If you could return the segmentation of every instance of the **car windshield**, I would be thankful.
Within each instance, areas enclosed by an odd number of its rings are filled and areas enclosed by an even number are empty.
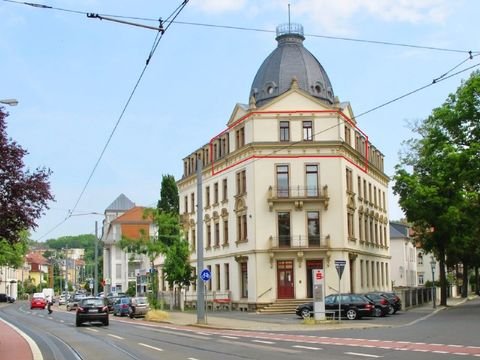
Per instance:
[[[139,298],[135,298],[135,302],[138,304],[148,304],[148,301],[146,297],[137,297]]]
[[[82,305],[85,306],[103,306],[103,300],[101,299],[85,299],[82,301]]]

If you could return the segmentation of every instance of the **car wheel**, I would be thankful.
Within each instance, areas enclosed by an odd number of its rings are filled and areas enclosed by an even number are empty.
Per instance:
[[[104,326],[109,326],[109,319],[107,318],[103,323]]]
[[[381,308],[375,308],[375,316],[377,317],[381,317],[383,314]]]
[[[357,319],[358,315],[357,316],[357,311],[354,309],[348,309],[346,313],[346,316],[348,320],[353,320]]]
[[[76,327],[78,327],[82,325],[82,322],[77,319],[76,322]]]
[[[309,318],[310,316],[310,310],[308,308],[304,308],[301,310],[301,314],[302,318]]]
[[[395,314],[396,311],[392,305],[389,305],[388,312],[389,315],[391,315]]]

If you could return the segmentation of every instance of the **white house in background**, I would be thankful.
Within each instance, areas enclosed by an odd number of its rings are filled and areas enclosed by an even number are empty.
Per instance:
[[[102,240],[104,245],[103,252],[103,271],[105,284],[104,289],[104,293],[117,292],[125,292],[128,288],[130,282],[135,282],[138,276],[147,273],[151,266],[148,257],[144,255],[130,254],[124,251],[119,247],[118,243],[123,237],[127,237],[131,239],[137,239],[143,236],[149,237],[156,234],[155,228],[151,220],[143,217],[144,208],[137,206],[122,193],[105,211],[105,218],[103,224],[103,229]],[[138,289],[139,292],[143,292],[147,289]]]
[[[346,262],[341,285],[342,292],[360,292],[391,289],[387,194],[388,178],[384,171],[384,156],[369,140],[356,121],[350,103],[338,101],[326,72],[318,61],[303,45],[304,38],[302,25],[286,24],[277,28],[277,47],[264,61],[253,80],[249,105],[237,104],[227,122],[227,128],[204,146],[195,150],[183,160],[183,176],[178,182],[182,223],[191,248],[191,264],[196,267],[197,251],[203,251],[205,267],[211,270],[212,278],[207,284],[208,292],[230,291],[234,308],[251,310],[282,299],[303,299],[313,297],[312,269],[323,269],[326,281],[325,294],[336,292],[339,286],[335,260]],[[204,247],[197,250],[197,158],[202,160],[203,233]],[[195,287],[191,287],[188,294],[195,297]],[[209,115],[204,114],[207,127]]]
[[[6,294],[16,299],[18,294],[18,287],[17,280],[19,275],[19,270],[11,267],[5,266],[0,266],[0,293]]]
[[[391,263],[391,277],[394,287],[415,287],[422,284],[420,282],[421,277],[417,269],[417,250],[414,241],[410,235],[410,228],[408,224],[390,221],[390,252],[392,256]]]
[[[418,286],[423,286],[427,282],[432,282],[433,275],[435,278],[435,282],[439,281],[440,274],[439,273],[439,262],[435,259],[431,253],[425,253],[425,251],[419,247],[417,247],[417,272]],[[434,271],[432,273],[432,260],[433,264]]]

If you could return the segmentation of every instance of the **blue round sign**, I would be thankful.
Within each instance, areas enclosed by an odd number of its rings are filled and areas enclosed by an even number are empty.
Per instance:
[[[211,278],[211,274],[210,270],[206,269],[204,269],[203,271],[202,269],[200,276],[203,281],[209,281]]]

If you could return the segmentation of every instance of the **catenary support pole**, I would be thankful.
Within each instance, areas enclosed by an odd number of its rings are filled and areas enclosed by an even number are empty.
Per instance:
[[[203,250],[203,209],[202,186],[202,159],[198,156],[196,164],[197,166],[196,172],[197,186],[197,204],[196,208],[197,216],[197,272],[196,270],[197,278],[197,324],[206,324],[205,313],[205,302],[204,297],[205,293],[203,280],[201,279],[200,274],[204,267]]]

